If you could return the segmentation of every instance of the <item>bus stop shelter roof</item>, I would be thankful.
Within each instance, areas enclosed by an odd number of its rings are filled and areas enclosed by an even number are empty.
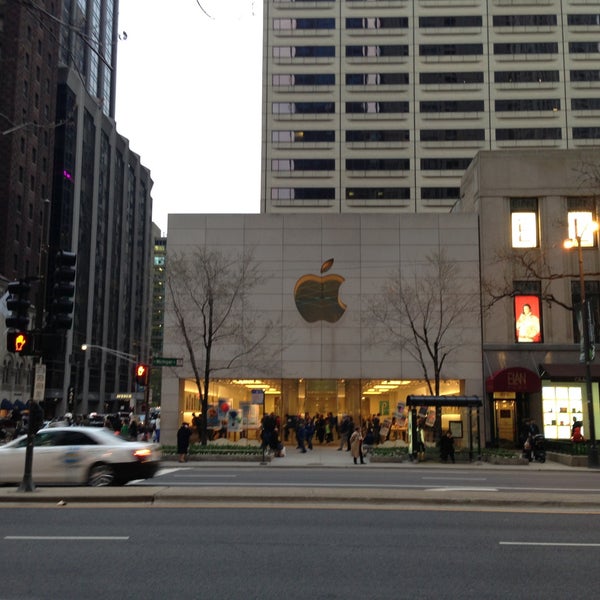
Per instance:
[[[482,407],[482,400],[476,396],[432,396],[410,395],[407,398],[406,405],[410,407],[413,406],[424,406],[441,407],[445,406],[460,407]]]

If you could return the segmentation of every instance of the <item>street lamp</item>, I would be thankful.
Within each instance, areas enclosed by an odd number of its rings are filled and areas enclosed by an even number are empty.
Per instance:
[[[593,468],[598,468],[599,462],[598,449],[596,443],[592,389],[591,366],[590,316],[589,307],[586,299],[582,244],[582,234],[587,230],[591,233],[598,230],[599,226],[598,223],[592,221],[585,226],[581,232],[578,231],[578,227],[577,218],[574,221],[574,239],[565,240],[564,245],[565,249],[570,249],[576,246],[578,251],[578,261],[579,267],[581,320],[583,331],[583,360],[585,368],[586,395],[589,424],[590,422],[589,432],[590,442],[588,448],[588,467]]]
[[[117,350],[99,345],[85,343],[81,345],[81,350],[85,352],[86,350],[91,349],[98,349],[122,359],[132,363],[137,363],[137,356],[132,354],[127,353]]]

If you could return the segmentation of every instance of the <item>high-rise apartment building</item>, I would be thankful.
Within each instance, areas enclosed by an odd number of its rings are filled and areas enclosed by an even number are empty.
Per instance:
[[[261,212],[429,212],[450,210],[459,198],[460,178],[478,150],[541,148],[580,148],[600,145],[600,0],[460,0],[267,0],[264,9],[263,128]]]

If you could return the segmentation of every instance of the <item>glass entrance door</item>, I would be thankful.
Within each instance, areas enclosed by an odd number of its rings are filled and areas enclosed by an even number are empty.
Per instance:
[[[495,400],[496,437],[500,446],[507,445],[514,446],[517,439],[517,433],[515,417],[515,400]]]

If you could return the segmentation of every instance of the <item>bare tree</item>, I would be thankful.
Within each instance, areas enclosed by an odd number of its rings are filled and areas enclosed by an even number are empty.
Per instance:
[[[461,279],[459,267],[447,258],[446,253],[442,250],[426,257],[425,264],[415,265],[412,272],[394,275],[384,287],[381,294],[372,297],[367,310],[368,318],[375,326],[373,333],[381,344],[382,339],[393,348],[406,351],[421,367],[431,395],[439,395],[443,368],[449,355],[463,344],[463,326],[472,321],[477,312],[473,306],[477,295],[474,288],[465,289],[466,279]]]
[[[250,291],[262,283],[263,279],[251,250],[236,254],[226,254],[220,251],[199,247],[189,254],[177,254],[169,257],[167,283],[175,317],[177,332],[182,335],[201,401],[201,444],[206,445],[208,440],[207,427],[207,417],[210,382],[215,373],[228,370],[235,366],[256,367],[265,354],[261,352],[261,344],[267,339],[274,327],[273,323],[259,319],[260,313],[251,309],[248,300]]]

